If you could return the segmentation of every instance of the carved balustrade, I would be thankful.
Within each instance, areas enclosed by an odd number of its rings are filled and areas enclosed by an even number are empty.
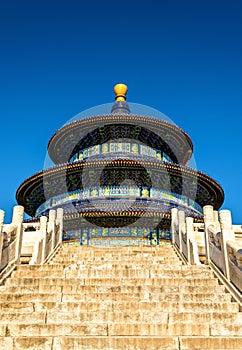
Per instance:
[[[9,224],[4,224],[4,211],[0,209],[0,284],[3,282],[16,266],[16,265],[20,264],[22,258],[28,258],[29,264],[43,264],[61,244],[62,240],[63,226],[63,209],[51,210],[48,218],[44,216],[39,219],[38,222],[30,223],[23,223],[24,208],[21,206],[15,206],[13,210],[12,222]]]
[[[204,224],[195,224],[192,217],[185,217],[185,213],[175,208],[172,209],[171,213],[172,221],[171,219],[172,242],[175,246],[182,257],[189,264],[199,264],[203,262],[212,266],[223,275],[225,280],[237,288],[242,293],[242,233],[240,229],[242,226],[236,225],[232,225],[232,219],[230,210],[214,211],[212,206],[208,205],[203,208],[204,220]]]

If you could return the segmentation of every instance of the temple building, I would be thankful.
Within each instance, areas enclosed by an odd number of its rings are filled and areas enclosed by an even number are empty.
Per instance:
[[[33,221],[40,216],[48,214],[50,209],[64,208],[64,241],[71,243],[99,245],[146,244],[158,244],[162,241],[171,241],[170,223],[171,219],[171,208],[175,207],[182,210],[197,222],[202,220],[202,208],[206,205],[212,205],[216,211],[221,207],[224,199],[224,192],[220,185],[207,175],[188,166],[193,152],[192,140],[184,131],[172,123],[152,114],[147,115],[141,111],[137,112],[126,100],[127,86],[123,84],[117,84],[114,89],[115,101],[108,112],[90,116],[85,114],[60,128],[51,138],[48,145],[48,154],[55,165],[35,174],[22,183],[16,193],[17,203],[25,207],[25,212],[32,217]]]

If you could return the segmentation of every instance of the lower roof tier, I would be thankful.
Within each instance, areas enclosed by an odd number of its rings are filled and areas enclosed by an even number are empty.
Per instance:
[[[184,196],[194,201],[201,207],[205,205],[213,205],[216,210],[220,208],[224,200],[224,193],[222,188],[218,183],[208,176],[198,171],[176,164],[163,163],[158,161],[138,161],[127,159],[118,159],[112,160],[89,161],[82,161],[61,166],[57,166],[38,173],[29,178],[21,184],[17,191],[16,196],[18,204],[23,205],[27,214],[34,216],[37,210],[43,203],[52,198],[62,194],[85,188],[96,186],[120,186],[125,184],[129,185],[134,184],[135,186],[159,189]]]

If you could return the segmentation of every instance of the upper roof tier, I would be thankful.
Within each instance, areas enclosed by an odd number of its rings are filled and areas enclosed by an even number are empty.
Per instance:
[[[114,87],[115,95],[115,103],[98,106],[82,113],[73,118],[75,120],[66,124],[55,133],[50,140],[48,146],[48,153],[53,162],[57,164],[61,164],[69,162],[73,155],[79,151],[92,146],[120,139],[128,140],[135,140],[166,153],[172,160],[175,163],[186,165],[192,154],[193,150],[193,145],[189,136],[181,129],[174,124],[165,115],[158,111],[147,106],[135,104],[127,104],[126,99],[127,86],[123,84],[118,84]]]

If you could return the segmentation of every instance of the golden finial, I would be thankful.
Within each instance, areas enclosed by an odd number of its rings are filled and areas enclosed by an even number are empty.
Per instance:
[[[114,91],[116,96],[115,97],[116,102],[125,102],[126,100],[126,95],[128,88],[125,84],[119,83],[114,86]]]

